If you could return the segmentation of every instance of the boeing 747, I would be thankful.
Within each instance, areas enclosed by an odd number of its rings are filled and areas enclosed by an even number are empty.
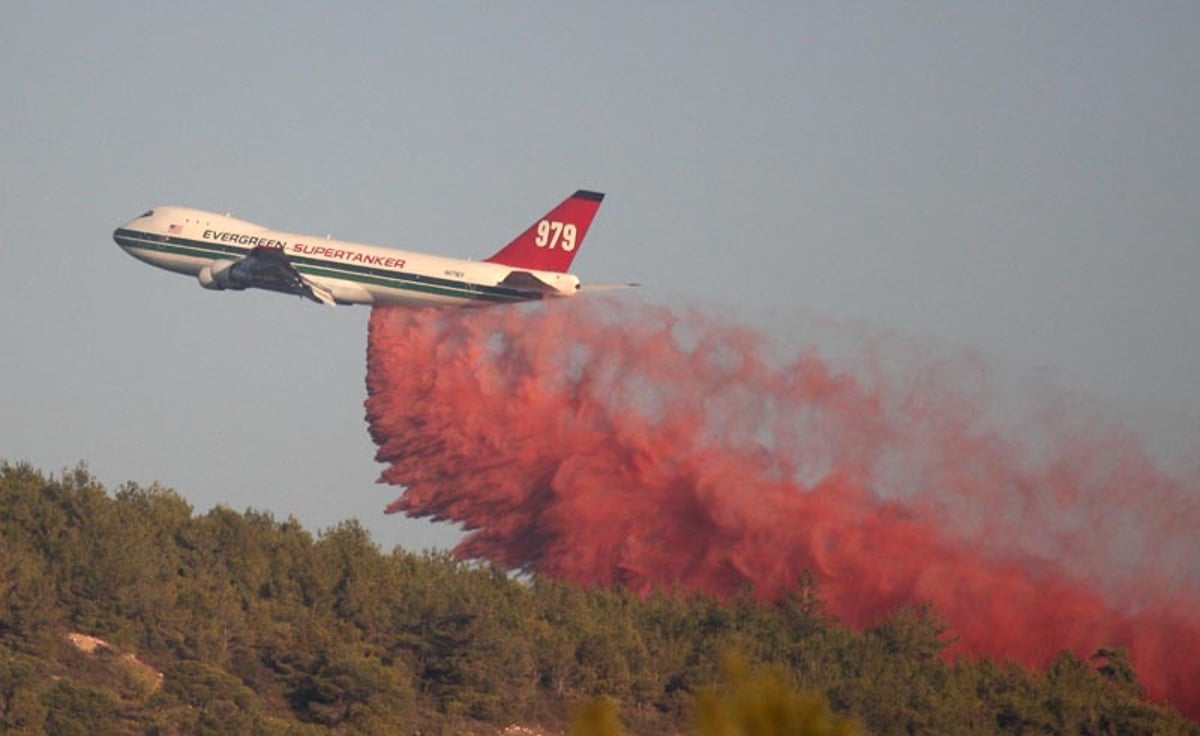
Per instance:
[[[460,306],[496,304],[572,296],[584,290],[579,279],[568,271],[603,200],[604,194],[580,189],[485,261],[461,260],[272,230],[226,215],[175,206],[156,207],[115,230],[114,241],[130,255],[154,266],[196,278],[203,288],[215,290],[265,289],[299,296],[328,305],[349,304],[424,306]]]

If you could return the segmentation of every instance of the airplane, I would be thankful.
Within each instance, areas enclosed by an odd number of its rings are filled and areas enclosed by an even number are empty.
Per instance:
[[[581,189],[544,215],[491,257],[481,261],[455,259],[274,230],[226,215],[176,206],[158,206],[113,231],[114,242],[133,257],[157,267],[197,278],[203,288],[214,290],[264,289],[298,296],[327,305],[482,306],[572,296],[582,291],[624,288],[635,283],[584,287],[569,270],[605,194]]]

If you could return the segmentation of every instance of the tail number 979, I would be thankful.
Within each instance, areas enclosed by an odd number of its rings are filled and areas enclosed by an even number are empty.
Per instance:
[[[535,245],[540,248],[557,249],[569,252],[574,250],[576,246],[577,228],[575,224],[548,220],[544,219],[537,223]]]

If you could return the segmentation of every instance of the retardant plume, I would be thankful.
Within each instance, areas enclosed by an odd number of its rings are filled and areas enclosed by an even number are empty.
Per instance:
[[[811,569],[831,612],[852,625],[867,627],[903,604],[932,604],[957,637],[959,650],[1041,666],[1067,648],[1086,658],[1101,647],[1126,647],[1152,697],[1165,698],[1194,718],[1200,712],[1200,482],[1168,478],[1129,433],[1066,398],[1026,399],[1027,411],[995,403],[979,360],[932,358],[904,341],[868,339],[852,364],[835,363],[810,346],[789,356],[756,331],[691,310],[685,314],[632,301],[587,298],[522,307],[442,312],[376,308],[370,322],[367,416],[387,482],[406,488],[387,511],[456,520],[471,531],[457,553],[591,586],[623,585],[640,593],[672,585],[729,596],[749,585],[762,597],[777,597]]]

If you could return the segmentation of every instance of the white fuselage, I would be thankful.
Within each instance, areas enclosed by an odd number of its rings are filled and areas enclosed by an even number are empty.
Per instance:
[[[255,247],[278,248],[301,276],[328,291],[338,304],[429,306],[481,305],[574,295],[580,287],[578,277],[564,273],[519,269],[496,263],[448,258],[376,246],[338,241],[326,237],[280,232],[228,216],[181,207],[158,207],[115,230],[113,239],[131,256],[160,268],[197,277],[203,272],[247,257]],[[513,273],[530,275],[513,280]]]

